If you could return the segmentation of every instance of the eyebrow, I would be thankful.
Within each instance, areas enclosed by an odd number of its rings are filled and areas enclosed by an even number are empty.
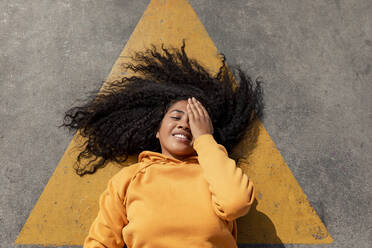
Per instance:
[[[180,110],[176,109],[174,110],[173,110],[169,113],[176,112],[184,114],[184,112]]]

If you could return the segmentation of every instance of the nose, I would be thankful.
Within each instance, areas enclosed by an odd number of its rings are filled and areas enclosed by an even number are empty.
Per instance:
[[[178,128],[187,129],[185,130],[190,130],[189,123],[189,121],[187,117],[186,118],[182,118],[178,124]]]

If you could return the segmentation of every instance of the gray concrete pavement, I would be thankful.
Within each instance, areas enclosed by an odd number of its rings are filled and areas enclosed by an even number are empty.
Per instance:
[[[326,247],[347,248],[351,247],[366,248],[372,247],[372,171],[371,167],[372,151],[372,14],[372,0],[339,1],[223,1],[189,0],[219,50],[225,54],[229,64],[237,64],[254,76],[262,76],[266,82],[264,86],[266,107],[264,125],[291,170],[335,241]],[[138,22],[149,1],[86,1],[82,0],[68,1],[21,1],[1,0],[0,5],[0,148],[1,155],[0,180],[1,193],[0,220],[0,247],[14,247],[13,243],[54,170],[71,139],[72,135],[56,127],[61,122],[64,111],[71,106],[88,91],[99,88]],[[314,245],[284,245],[284,247],[319,247]]]

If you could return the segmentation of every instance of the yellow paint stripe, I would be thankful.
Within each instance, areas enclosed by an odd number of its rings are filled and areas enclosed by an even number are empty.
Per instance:
[[[250,213],[246,216],[238,220],[238,242],[243,243],[307,243],[312,244],[329,243],[333,241],[322,222],[309,204],[307,199],[261,122],[257,121],[256,130],[260,131],[256,148],[251,149],[248,139],[244,140],[234,151],[234,155],[239,154],[250,158],[238,164],[247,172],[255,183],[257,190],[256,202]],[[116,165],[112,164],[94,174],[81,178],[73,173],[72,165],[78,151],[73,149],[80,139],[79,135],[75,135],[62,158],[20,233],[15,243],[20,244],[63,245],[81,245],[98,210],[98,197],[104,189],[109,178],[121,168]],[[202,64],[209,67],[212,71],[216,71],[220,64],[217,55],[218,51],[192,8],[186,0],[175,0],[171,1],[157,0],[152,0],[146,10],[108,76],[107,82],[122,77],[122,63],[126,62],[126,57],[134,52],[154,44],[166,43],[178,48],[184,37],[187,42],[186,51],[190,56],[200,60]],[[132,156],[126,165],[135,162],[136,158]]]
[[[248,138],[243,140],[234,150],[233,156],[241,155],[249,158],[240,160],[239,165],[250,177],[256,185],[256,200],[250,212],[245,216],[238,220],[238,242],[245,243],[267,243],[276,244],[280,243],[305,244],[319,244],[332,243],[333,241],[326,228],[314,210],[310,205],[306,196],[297,182],[274,143],[268,134],[260,121],[257,121],[252,133],[259,133],[257,140],[256,147],[252,147],[252,145]]]

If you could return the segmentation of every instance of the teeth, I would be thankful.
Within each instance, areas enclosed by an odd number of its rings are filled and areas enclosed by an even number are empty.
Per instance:
[[[186,139],[188,138],[184,135],[180,134],[175,134],[174,136],[185,139]]]

